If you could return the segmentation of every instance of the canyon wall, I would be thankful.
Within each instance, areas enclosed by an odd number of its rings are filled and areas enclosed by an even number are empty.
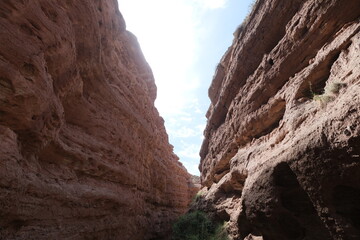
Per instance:
[[[295,240],[360,239],[360,50],[360,6],[358,0],[295,0],[291,1],[275,0],[257,0],[249,16],[234,34],[233,43],[220,61],[209,89],[211,105],[207,113],[208,122],[204,132],[205,138],[200,152],[201,158],[200,169],[203,188],[194,208],[205,210],[219,220],[229,221],[228,230],[233,239]]]
[[[135,36],[128,32],[115,0],[81,0],[77,1],[35,0],[1,0],[0,5],[0,239],[106,239],[137,240],[167,238],[172,221],[187,208],[193,191],[190,181],[190,176],[174,154],[164,127],[164,122],[154,106],[156,88],[151,70],[143,56]]]

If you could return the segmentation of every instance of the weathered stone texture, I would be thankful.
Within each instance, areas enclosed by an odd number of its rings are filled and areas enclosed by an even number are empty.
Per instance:
[[[285,1],[279,0],[258,0],[246,23],[239,28],[232,45],[225,54],[218,66],[209,91],[211,105],[207,114],[208,120],[201,152],[201,163],[202,197],[197,199],[197,207],[213,213],[216,218],[230,221],[229,230],[233,239],[264,239],[268,240],[313,239],[360,239],[360,32],[360,6],[358,0]]]
[[[145,60],[135,37],[127,30],[115,0],[81,0],[77,1],[61,0],[1,0],[0,5],[0,239],[116,239],[127,240],[160,239],[169,232],[172,219],[185,211],[191,198],[190,176],[178,161],[168,140],[162,119],[154,106],[156,88],[151,70]]]

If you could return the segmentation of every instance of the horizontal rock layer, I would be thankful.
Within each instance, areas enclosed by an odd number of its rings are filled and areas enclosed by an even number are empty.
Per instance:
[[[186,210],[193,190],[190,185],[190,176],[178,161],[168,140],[163,120],[154,106],[156,88],[151,70],[145,60],[135,37],[127,30],[115,0],[102,1],[96,0],[66,1],[44,0],[29,1],[25,0],[2,0],[0,6],[0,239],[161,239],[169,232],[171,221]]]
[[[238,28],[232,45],[225,54],[218,66],[209,90],[211,105],[207,114],[208,121],[201,151],[201,179],[203,187],[202,196],[198,198],[196,207],[213,213],[216,218],[228,221],[230,234],[235,239],[274,239],[278,240],[301,239],[360,239],[360,180],[360,26],[360,6],[357,0],[344,1],[340,0],[302,1],[258,0],[247,20]]]

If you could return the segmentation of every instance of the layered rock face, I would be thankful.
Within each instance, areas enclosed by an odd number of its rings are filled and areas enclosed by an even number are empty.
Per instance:
[[[172,220],[185,211],[191,197],[190,176],[178,161],[168,140],[162,119],[154,106],[156,88],[151,70],[145,60],[135,37],[127,30],[115,0],[99,1],[86,0],[74,1],[38,0],[34,1],[4,0],[0,4],[0,239],[161,239],[168,234]]]
[[[310,239],[314,240],[341,239],[360,239],[360,45],[360,6],[358,0],[285,1],[279,0],[258,0],[247,21],[237,31],[232,45],[221,60],[209,90],[211,105],[207,114],[208,121],[202,146],[200,167],[203,190],[196,207],[210,212],[220,220],[230,221],[229,230],[233,239],[268,239],[273,240]]]

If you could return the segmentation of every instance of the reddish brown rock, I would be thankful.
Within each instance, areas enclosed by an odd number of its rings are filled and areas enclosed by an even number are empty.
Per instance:
[[[0,7],[0,239],[161,239],[168,236],[171,222],[186,209],[193,191],[189,175],[174,154],[164,127],[163,120],[154,106],[156,88],[151,70],[145,60],[135,37],[127,30],[115,0],[103,1],[66,1],[44,0],[28,1],[16,0],[2,0]]]
[[[266,1],[258,0],[247,21],[238,30],[232,45],[221,60],[209,90],[211,105],[207,114],[208,120],[201,152],[201,165],[202,195],[197,202],[197,208],[206,210],[220,220],[230,221],[229,232],[233,239],[264,239],[268,240],[313,239],[360,239],[360,123],[360,6],[357,0],[288,1],[274,0]]]

